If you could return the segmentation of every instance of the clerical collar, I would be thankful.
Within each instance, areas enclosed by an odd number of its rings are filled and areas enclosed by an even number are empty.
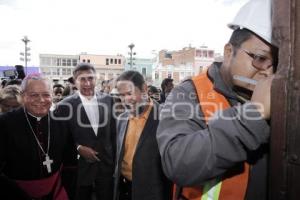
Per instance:
[[[39,121],[43,118],[41,117],[37,117],[27,111],[26,111],[30,116],[34,118],[38,121]]]

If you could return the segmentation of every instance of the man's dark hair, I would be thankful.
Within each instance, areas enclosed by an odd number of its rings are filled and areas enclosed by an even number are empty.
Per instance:
[[[169,82],[173,82],[173,79],[169,78],[165,78],[162,82],[161,84],[161,88],[163,92],[165,92],[165,88],[168,84]]]
[[[8,83],[7,81],[5,86],[12,85],[19,85],[20,86],[22,82],[22,80],[20,79],[11,79],[13,80],[9,80]]]
[[[64,86],[60,84],[54,84],[53,87],[53,89],[58,87],[59,88],[63,88],[64,90]]]
[[[154,86],[150,85],[149,87],[148,85],[148,91],[152,93],[159,93],[159,90]]]
[[[2,80],[1,85],[2,88],[4,88],[7,82],[7,80]]]
[[[15,69],[16,69],[18,75],[17,78],[23,80],[25,77],[26,76],[24,71],[24,67],[21,65],[15,65]]]
[[[102,87],[104,84],[107,84],[111,81],[109,80],[103,80],[101,83]]]
[[[272,45],[267,42],[262,38],[258,35],[251,31],[245,28],[241,29],[238,29],[234,30],[230,38],[229,43],[234,47],[233,52],[235,56],[236,54],[237,49],[239,49],[244,42],[248,40],[254,35],[261,39],[263,41],[268,45],[271,47],[271,51],[273,62],[273,72],[276,72],[277,68],[278,60],[278,48],[273,45]]]
[[[73,77],[69,77],[67,80],[69,83],[74,84],[74,78]]]
[[[131,70],[123,72],[117,79],[117,83],[119,81],[131,81],[134,85],[136,87],[140,89],[141,90],[143,90],[143,86],[145,83],[144,77],[139,72]]]
[[[245,29],[240,29],[234,30],[230,38],[229,42],[234,48],[234,55],[236,54],[236,50],[240,48],[243,43],[248,40],[252,37],[254,33],[249,30],[244,28]]]
[[[73,77],[77,78],[76,77],[78,72],[81,71],[91,70],[95,73],[96,72],[94,66],[88,63],[79,63],[75,68],[73,72]]]

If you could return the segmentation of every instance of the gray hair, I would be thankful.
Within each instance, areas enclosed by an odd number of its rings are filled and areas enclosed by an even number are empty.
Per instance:
[[[27,85],[28,87],[28,82],[31,80],[42,80],[46,82],[49,86],[49,89],[51,89],[51,83],[48,81],[50,80],[41,74],[39,73],[33,73],[35,74],[30,74],[26,76],[23,80],[21,84],[21,90],[22,92],[26,91]]]

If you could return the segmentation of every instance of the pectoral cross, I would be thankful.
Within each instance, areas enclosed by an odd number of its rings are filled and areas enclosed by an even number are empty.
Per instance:
[[[50,159],[48,155],[49,154],[46,154],[45,158],[45,162],[44,160],[43,165],[45,165],[47,168],[48,173],[51,173],[51,165],[53,162],[54,161]]]

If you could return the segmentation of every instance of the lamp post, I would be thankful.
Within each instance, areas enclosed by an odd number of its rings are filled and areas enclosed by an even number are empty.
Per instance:
[[[136,46],[132,43],[129,45],[128,46],[130,50],[129,54],[130,56],[130,64],[129,62],[130,66],[130,68],[131,70],[134,64],[133,61],[133,58],[134,60],[133,55],[137,55],[135,54],[137,53],[133,52],[133,48]]]
[[[22,57],[20,58],[23,62],[24,60],[26,72],[26,76],[27,74],[27,62],[31,60],[28,58],[30,55],[29,50],[30,52],[30,48],[28,47],[27,46],[27,45],[30,41],[27,36],[23,36],[25,37],[21,39],[22,43],[23,41],[25,45],[25,49],[24,53],[22,52],[19,54],[25,57],[23,59]]]

